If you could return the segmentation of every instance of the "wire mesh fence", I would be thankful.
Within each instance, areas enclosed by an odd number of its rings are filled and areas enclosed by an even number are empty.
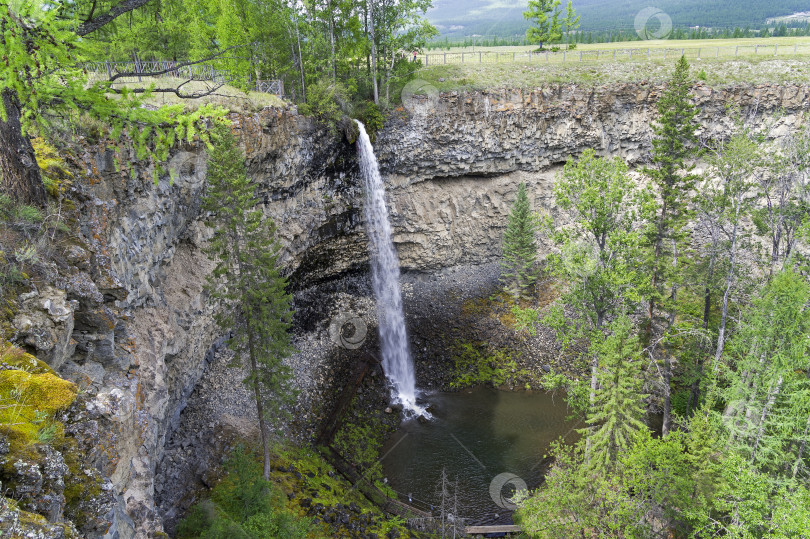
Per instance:
[[[230,71],[217,69],[212,63],[195,63],[187,66],[185,62],[178,62],[170,60],[154,60],[148,61],[134,60],[125,62],[117,61],[89,62],[84,64],[84,68],[93,80],[108,80],[115,79],[113,84],[122,85],[147,82],[153,79],[169,78],[178,80],[210,82],[214,84],[226,84],[234,80]],[[284,86],[282,80],[258,80],[249,82],[255,91],[284,96]]]

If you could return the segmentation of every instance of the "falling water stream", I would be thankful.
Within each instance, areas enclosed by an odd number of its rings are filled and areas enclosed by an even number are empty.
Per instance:
[[[427,414],[416,402],[415,374],[407,337],[399,280],[400,276],[398,256],[393,245],[384,188],[371,142],[362,123],[357,121],[359,132],[357,142],[361,169],[365,182],[365,215],[371,262],[372,284],[377,303],[378,325],[384,371],[394,387],[394,400],[400,403],[404,409],[414,414]]]

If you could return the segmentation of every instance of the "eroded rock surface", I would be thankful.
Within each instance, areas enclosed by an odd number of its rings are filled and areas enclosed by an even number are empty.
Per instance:
[[[90,441],[85,459],[104,487],[85,530],[86,536],[148,537],[164,529],[155,501],[155,470],[166,454],[166,442],[181,423],[181,413],[212,356],[212,346],[220,338],[202,287],[212,266],[201,249],[209,236],[199,206],[205,187],[206,157],[202,147],[188,146],[175,151],[168,166],[174,173],[153,180],[153,171],[130,156],[135,173],[116,165],[111,152],[89,149],[81,162],[84,174],[77,180],[72,197],[79,203],[82,245],[73,246],[64,253],[71,269],[51,285],[23,297],[15,322],[18,340],[88,392],[68,429]],[[551,190],[557,166],[588,147],[641,164],[647,156],[661,86],[641,83],[589,88],[566,84],[538,89],[440,95],[433,109],[406,119],[393,119],[378,136],[376,149],[387,184],[395,241],[405,270],[439,270],[450,266],[491,262],[499,256],[502,229],[519,182],[527,183],[536,209],[553,212]],[[259,113],[232,117],[246,152],[249,174],[256,184],[265,213],[275,219],[283,247],[282,261],[295,289],[304,297],[309,286],[367,269],[368,254],[361,213],[363,195],[353,145],[289,110],[268,109]],[[769,136],[780,137],[796,128],[808,106],[809,86],[743,85],[717,89],[698,84],[694,91],[704,138],[726,136],[734,121],[726,104],[734,104]],[[311,432],[319,396],[335,377],[327,360],[334,351],[324,332],[329,320],[342,308],[337,288],[322,303],[311,297],[303,314],[297,317],[298,338],[310,343],[292,361],[307,396],[304,407],[312,416],[301,431]],[[169,451],[170,459],[181,458],[182,443]],[[367,313],[373,325],[373,315],[365,304],[352,307]],[[776,110],[784,110],[780,120],[771,119]]]

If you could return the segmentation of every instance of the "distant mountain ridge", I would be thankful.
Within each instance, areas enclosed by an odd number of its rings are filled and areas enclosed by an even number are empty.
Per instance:
[[[759,28],[770,18],[782,17],[809,9],[807,0],[782,0],[778,3],[769,0],[573,0],[574,8],[581,17],[581,31],[615,30],[632,30],[636,14],[643,9],[652,6],[662,10],[669,15],[675,28],[695,27]],[[440,30],[441,34],[453,37],[469,36],[474,34],[492,36],[512,36],[525,33],[528,24],[522,14],[528,4],[528,0],[434,0],[434,7],[427,12],[427,18]],[[568,0],[561,0],[562,8]]]

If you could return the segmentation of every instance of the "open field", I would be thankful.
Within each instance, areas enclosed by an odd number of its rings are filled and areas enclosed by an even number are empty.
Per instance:
[[[540,61],[526,61],[513,63],[455,64],[433,66],[421,69],[416,75],[441,91],[462,90],[476,90],[490,88],[530,88],[552,83],[574,83],[594,86],[610,83],[642,81],[661,82],[671,78],[676,56],[672,55],[666,61],[662,58],[615,61],[590,61],[563,63],[547,63]],[[705,75],[705,83],[715,86],[742,82],[753,83],[810,83],[810,54],[802,56],[782,57],[771,57],[712,58],[690,59],[693,77]]]
[[[810,36],[796,37],[747,38],[729,39],[677,40],[654,40],[615,42],[611,43],[577,44],[576,51],[586,51],[628,49],[644,49],[651,48],[655,49],[706,48],[706,49],[720,47],[725,48],[738,46],[743,47],[753,47],[757,45],[773,49],[774,45],[779,47],[810,46]],[[467,47],[457,47],[433,49],[426,54],[435,54],[441,52],[466,53],[477,52],[527,52],[537,50],[537,45],[525,45],[527,46]]]
[[[556,52],[545,51],[536,53],[536,47],[520,46],[478,48],[473,53],[472,48],[450,49],[444,52],[428,52],[419,56],[423,64],[428,67],[437,65],[458,64],[490,64],[524,62],[539,62],[549,64],[559,63],[621,61],[668,59],[685,54],[687,58],[702,59],[714,58],[781,57],[790,57],[810,55],[810,37],[792,37],[788,38],[705,40],[656,40],[583,45],[578,45],[574,51],[563,50]]]

